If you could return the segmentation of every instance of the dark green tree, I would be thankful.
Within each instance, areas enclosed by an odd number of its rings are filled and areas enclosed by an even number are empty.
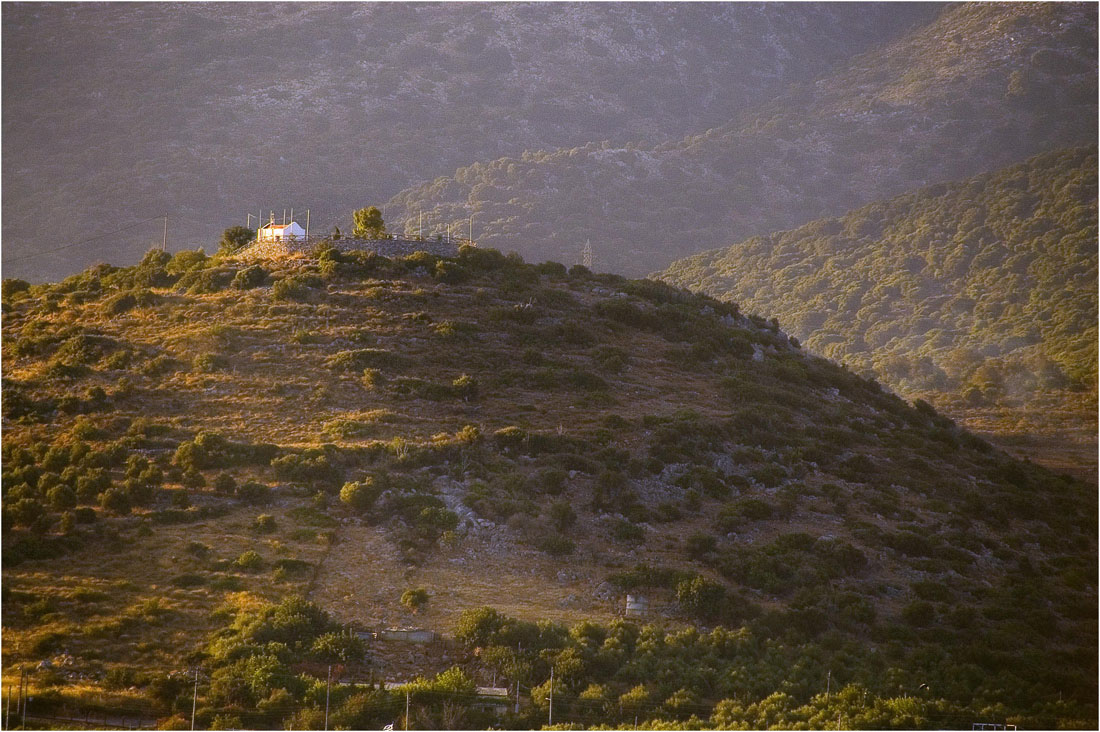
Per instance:
[[[387,235],[381,212],[377,207],[372,206],[356,210],[353,215],[354,228],[353,234],[356,238],[379,239]]]
[[[246,227],[237,225],[225,229],[219,243],[219,253],[228,254],[232,253],[240,249],[255,239],[256,235],[255,231]]]

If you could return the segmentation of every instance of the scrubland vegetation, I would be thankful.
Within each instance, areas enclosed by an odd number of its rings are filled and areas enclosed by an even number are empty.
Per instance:
[[[741,313],[737,306],[649,280],[632,280],[470,248],[450,260],[419,253],[396,259],[320,247],[311,257],[260,262],[152,251],[134,267],[99,266],[52,285],[5,281],[3,291],[3,683],[30,669],[35,711],[62,716],[90,708],[126,710],[167,727],[189,726],[195,669],[198,673],[198,727],[322,727],[329,665],[334,667],[329,726],[363,728],[399,721],[409,691],[414,726],[475,727],[497,723],[473,692],[495,680],[520,690],[521,708],[500,720],[517,728],[544,724],[550,667],[555,668],[555,724],[665,727],[935,727],[989,721],[1046,726],[1095,726],[1096,497],[1090,486],[1005,455],[920,401],[910,405],[871,380],[804,352],[774,322]],[[452,636],[415,681],[389,676],[403,650],[358,633],[398,616]],[[572,571],[579,596],[554,606],[531,592],[529,617],[508,617],[512,564],[549,587]],[[424,581],[444,565],[455,576],[495,584],[496,600],[463,607],[461,587]],[[634,623],[617,619],[626,592],[649,597],[652,616]],[[385,600],[363,605],[377,579]],[[380,689],[382,680],[411,682],[407,689]],[[372,573],[374,565],[399,567],[387,577]]]

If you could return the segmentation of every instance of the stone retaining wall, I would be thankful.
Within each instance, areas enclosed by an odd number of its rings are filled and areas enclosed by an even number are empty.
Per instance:
[[[382,256],[389,257],[405,256],[421,250],[439,256],[452,257],[456,256],[461,245],[470,244],[469,240],[459,239],[433,240],[403,239],[378,239],[374,240],[345,238],[337,240],[330,240],[323,238],[311,238],[282,241],[271,241],[255,242],[237,253],[236,257],[242,259],[267,259],[291,255],[309,254],[320,242],[325,241],[340,251],[359,250],[373,251]]]

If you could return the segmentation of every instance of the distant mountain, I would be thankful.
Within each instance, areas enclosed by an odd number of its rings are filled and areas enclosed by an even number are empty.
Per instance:
[[[1078,426],[1095,434],[1097,379],[1097,147],[1050,152],[1004,169],[955,183],[936,185],[836,217],[817,220],[794,230],[751,238],[731,246],[678,261],[659,275],[664,280],[734,301],[751,310],[772,313],[811,350],[875,375],[901,393],[955,404],[959,410],[996,405],[1022,412],[1048,410],[1050,394],[1061,394],[1059,402],[1082,418]]]
[[[1097,127],[1097,9],[1083,4],[982,4],[954,5],[933,22],[870,51],[730,123],[674,143],[656,145],[604,142],[477,163],[396,196],[388,206],[401,220],[422,211],[434,221],[459,221],[475,213],[475,236],[482,244],[516,249],[526,257],[576,260],[587,238],[592,237],[598,269],[642,274],[680,257],[746,237],[795,226],[824,215],[838,215],[864,203],[930,183],[964,177],[1012,163],[1044,150],[1094,141]]]
[[[330,228],[353,208],[383,201],[402,189],[475,160],[603,140],[660,142],[724,123],[785,90],[934,16],[939,6],[926,4],[281,4],[6,4],[3,8],[3,234],[7,274],[34,278],[66,276],[100,259],[135,256],[163,234],[157,221],[51,256],[35,254],[169,212],[169,247],[209,245],[223,228],[269,208],[310,208],[315,227]],[[432,227],[443,219],[428,215]]]

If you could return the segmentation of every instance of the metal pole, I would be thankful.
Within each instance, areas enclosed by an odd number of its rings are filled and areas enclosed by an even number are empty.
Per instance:
[[[419,227],[418,236],[421,240],[423,237],[423,214],[422,209],[419,212]]]
[[[473,222],[474,216],[472,213],[469,219],[469,239],[472,244],[473,241]]]
[[[27,690],[25,687],[23,692],[22,707],[22,729],[26,729],[26,715],[28,703],[28,697]],[[29,678],[26,685],[29,686]]]
[[[6,711],[5,722],[4,729],[10,729],[10,721],[11,703],[12,691],[10,683],[7,689],[7,702]]]
[[[283,213],[282,223],[285,227],[286,223],[286,217],[287,211],[285,207]]]
[[[409,692],[407,689],[406,694],[406,707],[405,724],[405,728],[406,732],[408,731],[409,727],[410,700]]]
[[[310,211],[308,208],[307,210],[306,236],[307,242],[309,238],[310,218]]]
[[[328,728],[329,706],[331,679],[331,664],[328,667],[328,672],[326,684],[326,702],[324,724],[324,730],[327,732]]]
[[[198,670],[197,666],[195,670],[195,675],[193,695],[193,702],[191,720],[191,730],[195,730],[195,722],[197,703]]]
[[[162,242],[162,251],[166,251],[166,240],[168,217],[167,212],[164,216],[164,230]]]
[[[549,705],[549,709],[548,726],[552,726],[552,719],[553,691],[554,669],[553,664],[551,667],[550,684]]]

